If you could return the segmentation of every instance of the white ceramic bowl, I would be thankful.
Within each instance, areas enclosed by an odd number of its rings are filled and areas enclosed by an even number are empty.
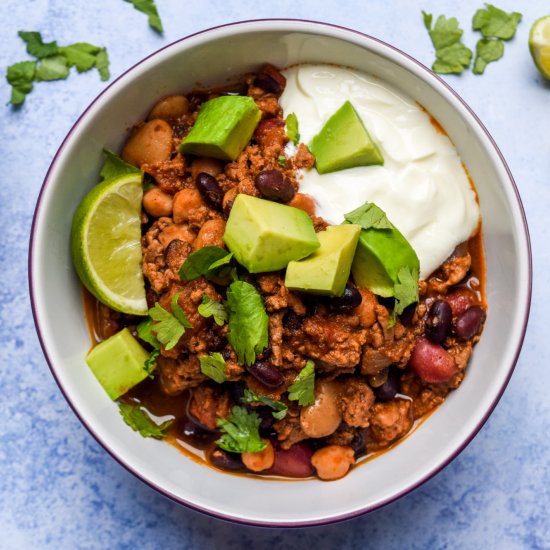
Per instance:
[[[166,47],[138,63],[110,85],[80,117],[57,152],[43,184],[32,229],[29,269],[31,296],[36,326],[48,363],[64,395],[87,428],[112,456],[149,485],[176,501],[219,517],[252,524],[275,526],[304,526],[346,519],[384,505],[421,484],[452,460],[479,430],[495,406],[511,376],[526,329],[531,293],[531,258],[527,226],[518,192],[500,151],[477,117],[446,83],[408,55],[376,39],[348,29],[320,23],[286,20],[258,20],[223,26],[192,35]],[[80,285],[72,267],[69,248],[71,218],[80,199],[97,181],[104,147],[120,151],[126,129],[146,114],[157,97],[190,89],[197,84],[215,85],[267,62],[280,67],[303,62],[344,64],[372,74],[402,89],[429,110],[447,131],[477,186],[482,211],[487,273],[488,316],[482,338],[475,350],[464,384],[411,435],[391,451],[357,468],[338,482],[326,483],[315,479],[293,482],[276,482],[225,474],[194,462],[166,443],[141,438],[121,421],[117,408],[98,384],[83,360],[91,342],[84,315]]]

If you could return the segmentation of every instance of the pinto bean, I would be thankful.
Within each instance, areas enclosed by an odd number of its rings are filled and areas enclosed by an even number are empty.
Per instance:
[[[338,445],[330,445],[317,450],[313,455],[311,461],[317,472],[320,479],[329,481],[338,479],[344,476],[355,462],[354,451],[351,447]]]
[[[267,444],[266,448],[262,451],[257,453],[242,453],[241,457],[244,464],[250,471],[258,472],[266,470],[272,467],[274,463],[275,454],[273,446],[270,441],[264,440]]]
[[[127,162],[135,166],[140,167],[144,164],[152,164],[168,160],[171,154],[173,141],[172,129],[166,121],[160,119],[156,119],[145,123],[129,139],[123,149],[122,154],[122,158]]]
[[[325,437],[335,432],[342,420],[340,408],[338,405],[338,389],[334,382],[325,380],[318,380],[315,385],[315,404],[302,408],[300,415],[300,423],[303,431],[310,437],[316,438]]]
[[[413,371],[423,380],[430,383],[438,383],[448,381],[459,371],[451,355],[441,346],[430,341],[423,337],[418,339],[413,350],[409,361],[409,365]]]
[[[201,228],[193,244],[194,251],[207,246],[215,246],[224,247],[223,235],[225,230],[225,221],[222,219],[213,219],[205,222]]]
[[[143,208],[152,216],[158,218],[164,216],[170,216],[172,213],[173,201],[173,197],[156,186],[149,189],[144,193],[143,200]]]
[[[199,157],[194,160],[191,164],[191,173],[193,180],[197,180],[196,179],[200,173],[206,173],[214,177],[222,172],[222,165],[220,161],[216,159],[208,157]]]
[[[197,210],[205,205],[198,190],[194,189],[183,189],[174,195],[173,204],[173,218],[175,223],[179,223],[188,222],[193,215]]]
[[[147,118],[149,120],[159,119],[166,120],[174,120],[189,112],[189,102],[185,96],[177,95],[173,95],[171,96],[167,96],[156,103],[150,112]]]

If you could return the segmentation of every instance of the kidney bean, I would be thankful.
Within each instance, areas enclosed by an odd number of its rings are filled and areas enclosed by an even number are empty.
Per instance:
[[[393,399],[397,393],[399,389],[399,377],[397,372],[394,368],[390,368],[385,382],[380,386],[373,389],[374,393],[379,400],[386,401]]]
[[[269,200],[280,202],[288,202],[294,197],[295,191],[289,180],[283,176],[282,172],[272,169],[274,170],[265,170],[259,173],[255,179],[255,184],[258,190],[263,197]]]
[[[460,339],[466,340],[479,333],[486,317],[485,310],[479,306],[472,306],[462,313],[456,320],[453,329],[454,334]]]
[[[446,295],[445,300],[451,307],[453,316],[457,317],[466,311],[466,310],[477,302],[477,298],[473,291],[466,287],[459,287]]]
[[[210,462],[215,466],[223,470],[237,471],[241,471],[245,469],[244,465],[241,458],[241,455],[237,453],[233,453],[220,449],[215,449],[210,455]]]
[[[360,305],[362,301],[362,297],[360,293],[357,288],[350,286],[346,286],[344,293],[341,297],[336,297],[329,300],[329,305],[332,310],[336,312],[344,313],[349,312],[354,309]]]
[[[258,361],[250,366],[246,367],[249,373],[253,375],[259,382],[268,387],[273,388],[280,387],[284,382],[284,378],[280,371],[268,361]]]
[[[205,172],[200,172],[195,181],[196,186],[199,192],[206,203],[213,208],[219,211],[222,211],[222,206],[224,194],[215,177]]]
[[[441,346],[430,341],[424,337],[418,339],[413,350],[408,364],[412,370],[423,380],[430,383],[446,382],[452,378],[458,369],[451,355]]]
[[[274,462],[272,468],[266,472],[270,474],[298,478],[308,477],[313,474],[314,469],[311,463],[311,458],[313,454],[312,450],[305,444],[301,443],[296,443],[289,450],[277,449],[275,451]]]
[[[436,300],[431,306],[429,310],[425,326],[425,334],[428,339],[435,343],[441,343],[450,334],[452,321],[452,310],[450,305],[444,300]]]

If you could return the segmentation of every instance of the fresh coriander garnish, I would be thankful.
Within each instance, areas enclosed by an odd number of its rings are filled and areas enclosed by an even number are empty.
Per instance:
[[[150,352],[149,357],[145,360],[143,368],[148,374],[149,378],[154,378],[153,373],[156,367],[156,361],[160,354],[160,348],[156,348]]]
[[[221,384],[227,379],[226,370],[226,363],[223,357],[220,353],[216,352],[209,355],[202,355],[199,360],[201,372],[216,382]]]
[[[138,405],[132,405],[125,403],[119,403],[119,411],[125,423],[135,431],[139,433],[144,437],[151,437],[157,439],[162,439],[166,436],[166,432],[173,422],[173,420],[169,420],[160,424],[156,424],[146,412]]]
[[[394,287],[395,298],[396,302],[392,316],[392,325],[395,321],[395,316],[402,314],[405,308],[409,305],[418,301],[418,286],[419,274],[417,270],[409,267],[402,267],[397,274],[398,282]]]
[[[227,291],[227,307],[229,311],[229,332],[227,336],[229,342],[237,355],[239,364],[252,365],[256,359],[256,355],[262,352],[268,345],[268,327],[269,319],[261,296],[254,286],[244,281],[233,281]]]
[[[315,377],[314,363],[312,360],[308,360],[304,368],[299,373],[292,384],[288,389],[288,396],[289,400],[297,401],[300,406],[312,405],[315,401],[314,387]]]
[[[295,144],[293,145],[298,145],[300,138],[298,121],[297,117],[295,113],[290,113],[285,119],[287,135],[290,140]]]
[[[160,33],[163,33],[163,28],[162,23],[155,4],[153,0],[125,0],[133,5],[135,9],[147,15],[148,15],[148,20],[149,26]]]
[[[476,45],[476,52],[473,69],[473,74],[483,74],[487,64],[496,61],[502,57],[504,53],[504,44],[501,40],[495,39],[480,39]]]
[[[12,87],[10,102],[13,105],[20,105],[25,101],[26,95],[32,91],[33,87],[33,83],[35,75],[37,62],[35,61],[24,61],[10,65],[7,70],[6,80]]]
[[[272,415],[275,419],[280,420],[286,416],[288,409],[287,405],[280,401],[275,401],[265,396],[257,394],[251,390],[245,388],[243,397],[241,397],[241,403],[246,404],[260,403],[269,407],[273,410]]]
[[[474,15],[472,25],[474,30],[479,30],[485,38],[492,37],[507,40],[511,39],[515,34],[518,25],[522,18],[522,14],[517,12],[508,13],[490,4],[485,4],[487,8],[478,9]]]
[[[225,307],[222,303],[217,302],[206,295],[202,295],[202,303],[198,307],[198,311],[201,316],[207,318],[213,316],[215,323],[219,326],[223,326],[228,320],[228,315],[227,311]]]
[[[384,211],[375,204],[367,202],[355,210],[344,215],[346,220],[351,223],[360,225],[364,229],[392,229],[392,224],[388,219]]]
[[[242,453],[255,453],[263,451],[268,444],[260,438],[259,431],[261,420],[257,413],[249,412],[244,408],[237,406],[233,406],[230,416],[226,419],[220,418],[217,419],[217,424],[223,434],[216,442],[219,447],[229,452]]]
[[[280,155],[277,157],[277,161],[280,166],[284,167],[286,164],[286,158],[284,155]]]
[[[470,66],[472,57],[472,51],[460,42],[463,32],[459,27],[457,19],[453,17],[447,19],[444,15],[440,15],[437,19],[434,26],[432,28],[432,15],[422,11],[425,25],[427,29],[436,52],[436,59],[432,66],[434,72],[445,74],[450,73],[460,73]]]
[[[146,317],[146,319],[137,325],[136,329],[139,338],[153,347],[153,349],[144,363],[144,369],[148,374],[150,378],[153,378],[153,372],[156,367],[156,361],[160,353],[160,348],[161,344],[158,339],[155,332],[153,331],[154,325],[153,321],[150,317]]]
[[[193,328],[187,317],[177,302],[180,293],[176,293],[171,301],[172,314],[166,310],[157,302],[153,308],[149,309],[148,314],[152,320],[157,322],[153,324],[152,329],[154,331],[159,342],[164,345],[166,350],[172,349],[178,342],[181,337],[184,333],[186,328]]]
[[[39,32],[35,32],[19,31],[18,34],[21,39],[26,43],[26,52],[39,59],[41,59],[56,55],[58,52],[58,46],[56,42],[44,43]]]
[[[180,268],[179,273],[181,279],[187,281],[193,280],[201,276],[205,276],[208,279],[215,276],[220,275],[229,268],[229,264],[233,256],[233,254],[222,248],[217,246],[206,246],[190,254]]]

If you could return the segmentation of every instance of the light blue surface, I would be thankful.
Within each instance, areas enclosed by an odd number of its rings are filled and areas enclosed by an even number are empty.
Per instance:
[[[485,427],[457,459],[421,488],[381,510],[343,524],[300,530],[270,530],[233,525],[195,513],[160,496],[119,466],[82,427],[60,393],[42,355],[31,316],[27,285],[27,247],[34,206],[47,168],[63,138],[88,103],[105,87],[95,72],[71,76],[65,82],[39,83],[19,112],[8,107],[9,89],[3,80],[0,86],[0,164],[3,177],[0,186],[0,268],[2,275],[0,290],[0,548],[152,548],[227,549],[248,548],[415,548],[550,548],[550,458],[549,341],[545,326],[549,319],[550,105],[550,87],[534,70],[526,45],[529,27],[535,19],[550,12],[550,4],[542,0],[500,0],[499,7],[525,13],[516,38],[507,44],[504,59],[488,67],[485,76],[450,76],[445,78],[473,108],[497,141],[516,179],[529,222],[534,256],[534,296],[530,323],[521,357],[508,389]],[[83,40],[108,47],[113,78],[153,51],[185,35],[226,22],[263,17],[289,17],[322,20],[354,28],[385,40],[427,64],[433,59],[431,46],[419,10],[458,16],[468,45],[473,48],[478,35],[469,30],[470,17],[483,2],[439,0],[347,1],[280,0],[274,3],[221,0],[186,1],[156,0],[166,29],[163,37],[149,29],[145,17],[123,1],[3,0],[0,4],[0,70],[4,76],[7,65],[28,58],[17,30],[39,30],[46,41],[55,39],[62,45]]]

